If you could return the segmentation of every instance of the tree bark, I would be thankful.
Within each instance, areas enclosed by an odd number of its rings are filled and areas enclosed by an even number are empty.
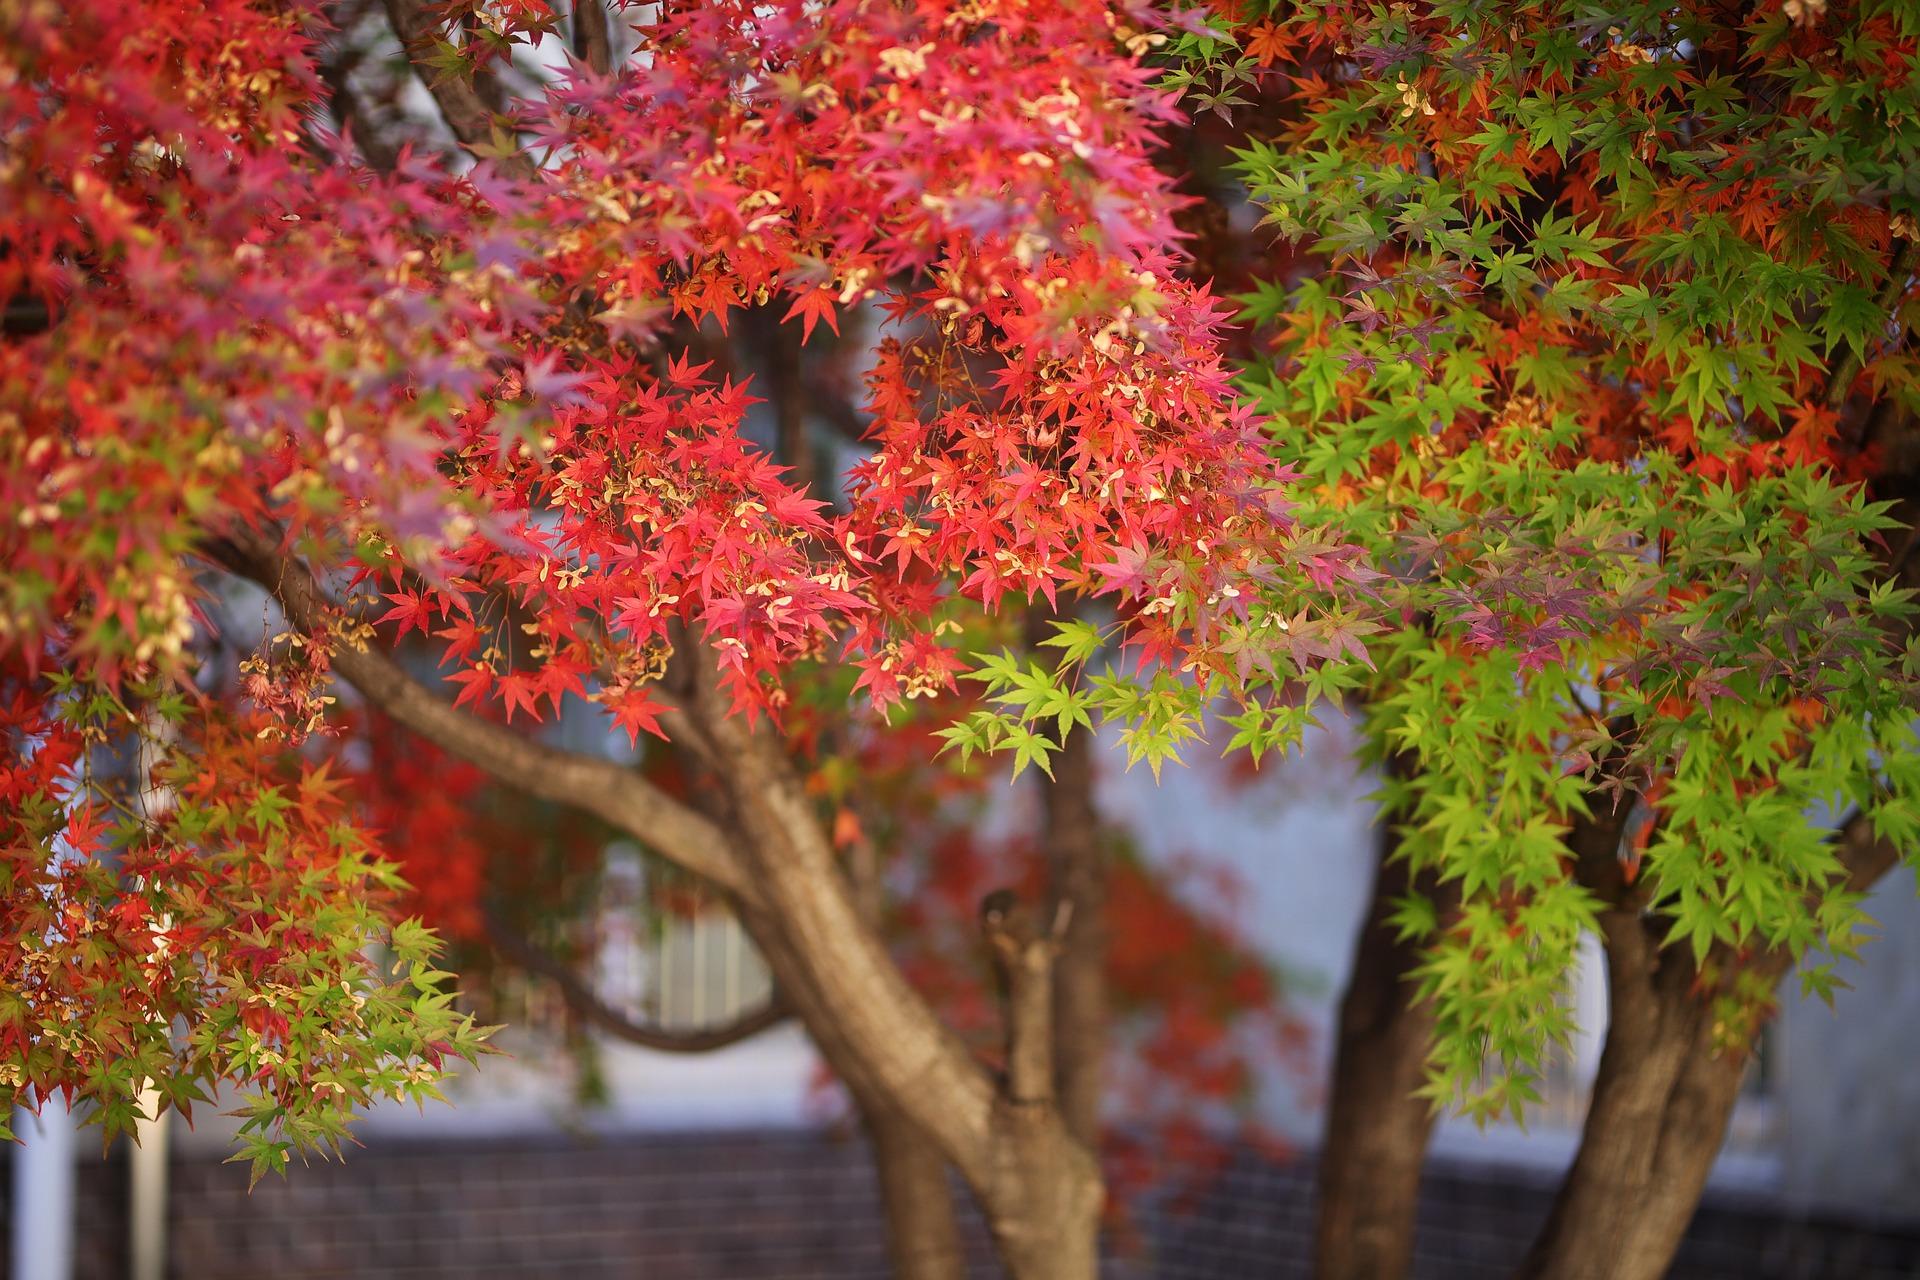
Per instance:
[[[834,1016],[811,975],[812,963],[797,951],[783,923],[760,906],[742,906],[740,919],[783,985],[783,990],[831,1069],[848,1085],[876,1143],[883,1197],[906,1196],[897,1220],[893,1200],[886,1200],[891,1224],[905,1228],[888,1241],[895,1266],[941,1267],[960,1257],[956,1229],[949,1254],[936,1200],[930,1195],[934,1172],[952,1162],[977,1197],[1000,1258],[1012,1280],[1089,1280],[1097,1274],[1097,1230],[1104,1192],[1095,1162],[1068,1136],[1048,1100],[1020,1103],[994,1091],[987,1107],[986,1130],[979,1144],[952,1150],[917,1116],[946,1100],[935,1087],[924,1086],[898,1094],[884,1094],[870,1060]],[[895,1124],[883,1137],[872,1129],[876,1116],[880,1124]],[[905,1280],[920,1280],[921,1272],[902,1271]],[[890,1139],[900,1142],[884,1151],[877,1145]],[[931,1279],[948,1273],[928,1270]]]
[[[989,894],[981,909],[982,928],[1000,978],[1005,1029],[1004,1069],[996,1120],[1000,1183],[1007,1195],[1026,1199],[1025,1211],[1014,1217],[988,1219],[1002,1256],[1014,1275],[1066,1280],[1093,1276],[1097,1272],[1098,1220],[1102,1197],[1092,1150],[1064,1132],[1055,1102],[1054,966],[1061,953],[1066,915],[1057,911],[1047,925],[1010,890]]]
[[[1099,1274],[1098,1239],[1104,1192],[1096,1161],[1086,1149],[1067,1137],[1048,1108],[1002,1101],[996,1117],[996,1161],[1000,1168],[990,1200],[1000,1203],[1020,1202],[1017,1212],[987,1210],[988,1222],[998,1253],[1013,1280],[1091,1280]]]
[[[572,13],[571,32],[571,47],[575,56],[597,75],[607,75],[611,70],[616,56],[613,44],[612,26],[605,0],[575,0]]]
[[[935,1146],[898,1110],[876,1099],[858,1099],[863,1124],[871,1144],[887,1227],[889,1257],[896,1280],[964,1280],[966,1267],[955,1217],[947,1163]]]
[[[758,906],[742,915],[790,999],[831,1064],[853,1090],[885,1099],[930,1140],[975,1191],[1005,1265],[1015,1280],[1088,1280],[1096,1272],[1098,1219],[1104,1193],[1096,1161],[1067,1131],[1050,1096],[1026,1096],[1033,1082],[1026,1074],[998,1088],[909,986],[867,922],[802,785],[778,741],[731,715],[706,666],[700,666],[694,714],[727,767],[722,779],[744,834],[740,850],[757,891]]]
[[[1717,1048],[1712,1001],[1699,990],[1700,975],[1687,948],[1658,946],[1659,923],[1646,917],[1635,897],[1628,893],[1600,917],[1608,962],[1610,1023],[1580,1148],[1539,1237],[1516,1274],[1522,1280],[1657,1280],[1666,1274],[1698,1204],[1738,1097],[1750,1050]],[[1854,819],[1839,834],[1849,891],[1866,890],[1897,861],[1892,846],[1874,838],[1866,820]],[[1786,950],[1769,950],[1745,961],[1716,956],[1721,966],[1743,963],[1750,975],[1774,986],[1792,965]],[[1578,850],[1582,867],[1592,868],[1595,849]],[[1605,848],[1605,831],[1589,843]]]
[[[449,129],[464,146],[482,156],[492,155],[501,172],[515,179],[531,179],[538,170],[525,153],[515,148],[513,136],[505,129],[496,104],[504,104],[503,94],[491,69],[482,69],[465,76],[432,70],[423,55],[443,36],[431,6],[424,0],[384,0],[390,23]]]
[[[1434,1023],[1430,1005],[1415,1001],[1419,940],[1398,940],[1390,920],[1396,900],[1416,887],[1405,863],[1393,856],[1398,841],[1382,814],[1379,860],[1371,900],[1357,940],[1354,967],[1341,1002],[1329,1114],[1319,1162],[1314,1274],[1321,1280],[1386,1280],[1405,1275],[1410,1265],[1421,1171],[1436,1115],[1432,1103],[1415,1095],[1424,1082]],[[1422,881],[1417,887],[1431,897],[1441,893],[1439,886]]]
[[[787,482],[797,489],[812,490],[816,481],[813,451],[809,440],[807,393],[803,378],[801,352],[802,338],[793,325],[781,322],[776,311],[756,316],[762,356],[766,366],[776,433],[776,458],[787,469]],[[830,496],[810,492],[813,497]]]
[[[895,1280],[965,1280],[965,1263],[955,1216],[948,1162],[937,1147],[909,1118],[879,1095],[848,1086],[869,1139],[886,1224],[888,1252]],[[848,874],[863,921],[877,928],[883,915],[884,890],[873,848],[862,839],[847,857]]]
[[[1641,919],[1616,910],[1603,921],[1609,973],[1609,1028],[1580,1148],[1541,1233],[1517,1275],[1527,1277],[1656,1280],[1666,1272],[1702,1192],[1739,1091],[1747,1054],[1715,1051],[1710,1000],[1693,991],[1690,957],[1652,948]]]
[[[607,759],[556,748],[526,734],[460,710],[412,677],[390,656],[372,647],[341,643],[332,656],[334,672],[400,725],[526,794],[579,808],[642,840],[670,860],[744,900],[754,898],[756,891],[724,828],[670,796],[630,768]],[[290,624],[304,631],[325,635],[339,611],[304,564],[284,553],[274,538],[241,526],[209,531],[200,548],[211,561],[262,587],[279,603]]]
[[[1060,1110],[1070,1134],[1092,1152],[1099,1149],[1108,1017],[1106,962],[1108,945],[1106,860],[1099,842],[1093,792],[1092,733],[1083,730],[1070,732],[1053,761],[1054,778],[1043,779],[1044,821],[1043,846],[1048,864],[1055,917],[1067,921],[1053,968],[1052,1005],[1056,1086]]]

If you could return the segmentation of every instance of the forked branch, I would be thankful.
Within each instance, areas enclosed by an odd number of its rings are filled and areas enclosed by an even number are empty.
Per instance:
[[[1033,911],[1010,890],[1003,889],[987,895],[980,908],[980,923],[1000,981],[1006,1040],[1005,1088],[1008,1099],[1017,1104],[1048,1104],[1054,1098],[1053,969],[1071,913],[1065,900],[1052,928],[1042,928]]]

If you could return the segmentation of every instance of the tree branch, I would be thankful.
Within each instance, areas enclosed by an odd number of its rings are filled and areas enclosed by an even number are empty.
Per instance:
[[[786,1021],[792,1013],[775,994],[765,1006],[721,1026],[679,1031],[637,1022],[601,999],[573,968],[508,924],[491,908],[482,910],[488,934],[495,947],[518,967],[553,981],[568,1006],[592,1025],[622,1041],[653,1050],[672,1053],[695,1054],[720,1049],[752,1037]]]
[[[686,869],[745,899],[756,895],[723,829],[626,767],[609,760],[556,748],[458,709],[426,688],[383,652],[342,643],[333,655],[333,669],[372,703],[408,729],[529,795],[579,808],[600,817]],[[320,631],[337,608],[304,565],[280,551],[272,541],[248,529],[209,537],[201,547],[204,556],[267,590],[279,603],[293,625],[307,631]]]
[[[1900,852],[1890,840],[1876,837],[1870,819],[1857,812],[1838,828],[1837,839],[1840,845],[1840,859],[1847,876],[1846,888],[1854,893],[1868,890],[1900,860]]]
[[[1615,906],[1600,918],[1607,936],[1609,1020],[1599,1070],[1578,1153],[1539,1236],[1517,1274],[1520,1279],[1652,1277],[1665,1274],[1696,1207],[1734,1108],[1750,1053],[1744,1049],[1728,1052],[1722,1043],[1714,1005],[1698,990],[1699,973],[1684,943],[1655,952],[1637,914]],[[1855,815],[1835,830],[1847,891],[1865,891],[1898,860],[1891,842],[1876,838],[1866,817]],[[1794,963],[1790,948],[1774,946],[1746,963],[1746,973],[1772,987]]]
[[[596,75],[607,75],[613,66],[612,31],[605,0],[575,0],[572,15],[572,50]]]
[[[1610,720],[1606,727],[1610,744],[1596,765],[1600,783],[1588,789],[1586,797],[1588,813],[1584,816],[1576,815],[1565,842],[1574,860],[1572,869],[1576,882],[1614,908],[1624,905],[1633,890],[1619,857],[1620,844],[1634,809],[1621,785],[1620,771],[1629,758],[1638,727],[1625,715]]]
[[[386,12],[412,66],[434,100],[449,129],[463,145],[481,155],[496,155],[503,133],[481,87],[470,80],[435,69],[424,59],[425,50],[442,41],[425,0],[385,0]],[[538,171],[526,154],[517,152],[498,158],[499,169],[513,178],[528,179]]]
[[[366,50],[352,43],[347,33],[347,23],[335,18],[343,31],[326,49],[317,66],[318,73],[328,89],[327,111],[336,131],[359,149],[369,167],[379,172],[390,172],[397,165],[397,150],[382,138],[352,87],[352,75],[365,60]]]
[[[866,1084],[857,1072],[843,1077],[871,1142],[887,1226],[888,1249],[896,1280],[965,1280],[965,1262],[954,1215],[947,1161],[933,1141],[901,1109]],[[846,870],[861,917],[869,928],[878,928],[885,902],[877,858],[871,842],[863,836],[848,853]]]
[[[689,665],[695,692],[690,709],[729,766],[720,776],[746,838],[739,851],[751,870],[759,905],[742,916],[836,1071],[858,1076],[861,1087],[899,1108],[933,1140],[976,1189],[989,1187],[994,1169],[990,1142],[995,1098],[991,1082],[962,1044],[907,982],[875,931],[868,925],[805,788],[777,736],[763,727],[758,733],[730,709],[711,653],[696,636]]]
[[[1061,945],[1057,936],[1040,928],[1032,913],[1010,889],[987,894],[980,907],[980,923],[1000,980],[1006,1043],[1005,1058],[1006,1096],[1015,1104],[1047,1104],[1054,1097],[1054,1057],[1052,1003],[1052,968]]]
[[[1857,812],[1835,829],[1833,839],[1837,847],[1844,878],[1837,887],[1849,893],[1866,893],[1900,861],[1900,852],[1890,840],[1877,837],[1867,816]],[[1787,947],[1774,947],[1754,962],[1754,967],[1767,981],[1779,981],[1793,965],[1795,957]]]

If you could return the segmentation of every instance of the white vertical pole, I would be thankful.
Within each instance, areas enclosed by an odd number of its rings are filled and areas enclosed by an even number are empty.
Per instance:
[[[71,1280],[74,1250],[75,1160],[75,1122],[64,1101],[56,1097],[47,1101],[38,1117],[22,1107],[14,1111],[13,1128],[23,1142],[14,1148],[12,1208],[11,1273],[15,1280]]]
[[[169,1150],[171,1112],[159,1112],[160,1091],[150,1087],[142,1092],[140,1106],[150,1118],[136,1122],[137,1144],[130,1151],[129,1280],[165,1280],[167,1268],[167,1225]]]
[[[129,1280],[165,1280],[167,1255],[167,1217],[170,1114],[160,1109],[160,1090],[149,1082],[140,1092],[139,1107],[146,1119],[137,1120],[129,1163]],[[139,747],[139,781],[142,806],[148,818],[157,820],[172,809],[176,798],[171,788],[154,783],[154,773],[178,733],[169,721],[150,717]],[[171,920],[165,917],[156,923],[156,950],[165,944],[158,932],[171,926]]]

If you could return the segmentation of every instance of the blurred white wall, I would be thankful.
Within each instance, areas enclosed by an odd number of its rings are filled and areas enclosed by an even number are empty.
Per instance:
[[[1842,967],[1851,989],[1839,993],[1833,1010],[1817,999],[1801,1000],[1791,976],[1784,989],[1782,1087],[1784,1188],[1795,1204],[1837,1211],[1920,1219],[1920,904],[1912,868],[1903,865],[1881,881],[1864,906],[1883,931],[1863,947],[1860,964]]]
[[[69,1280],[73,1267],[75,1219],[75,1162],[77,1154],[76,1127],[64,1103],[56,1099],[47,1102],[38,1116],[23,1108],[14,1112],[11,1125],[20,1142],[13,1149],[10,1259],[13,1280]]]

